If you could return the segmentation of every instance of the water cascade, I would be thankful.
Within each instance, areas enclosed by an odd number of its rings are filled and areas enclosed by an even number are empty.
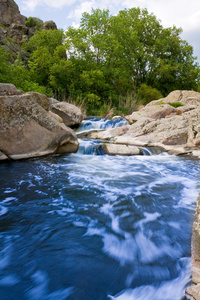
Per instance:
[[[198,160],[180,157],[161,152],[157,149],[144,149],[144,155],[126,156],[114,156],[104,155],[101,151],[101,141],[82,140],[79,152],[75,154],[54,156],[0,164],[0,216],[0,299],[31,300],[43,299],[76,300],[100,299],[151,300],[183,300],[185,288],[191,283],[191,234],[196,200],[199,188],[198,184],[200,164]]]
[[[120,127],[129,124],[127,120],[123,118],[119,117],[112,120],[103,118],[91,118],[83,121],[80,127],[78,128],[77,133],[78,134],[86,132],[95,131],[105,130],[111,128]]]

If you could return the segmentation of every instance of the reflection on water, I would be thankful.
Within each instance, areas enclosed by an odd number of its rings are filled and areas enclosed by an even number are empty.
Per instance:
[[[0,299],[81,299],[85,300],[92,299],[180,300],[184,295],[185,287],[190,283],[191,267],[190,249],[191,231],[196,198],[198,193],[199,161],[184,159],[162,153],[158,155],[129,157],[100,155],[87,155],[77,154],[50,157],[12,163],[0,164],[0,229]]]

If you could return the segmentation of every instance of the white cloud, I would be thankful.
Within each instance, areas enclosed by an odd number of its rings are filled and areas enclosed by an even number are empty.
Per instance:
[[[39,6],[45,6],[47,7],[60,9],[65,6],[70,6],[76,2],[78,1],[74,0],[41,0],[24,0],[22,1],[24,5],[24,9],[28,11],[33,11]]]
[[[147,8],[149,12],[153,12],[156,17],[162,21],[163,26],[170,27],[174,25],[178,27],[181,27],[188,30],[196,28],[200,26],[200,0],[160,0],[134,0],[136,1],[130,0],[125,0],[121,2],[122,7],[130,8],[139,6],[143,8]]]
[[[80,5],[78,6],[69,13],[67,17],[68,19],[72,19],[76,22],[80,22],[79,21],[83,13],[86,12],[90,13],[92,8],[95,8],[95,1],[93,0],[91,1],[85,1]]]

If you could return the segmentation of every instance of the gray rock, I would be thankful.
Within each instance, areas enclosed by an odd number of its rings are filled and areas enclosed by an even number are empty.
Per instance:
[[[105,154],[114,155],[124,155],[128,156],[133,155],[137,155],[141,154],[141,152],[139,148],[135,146],[126,145],[120,144],[111,144],[107,143],[103,146]]]
[[[197,200],[197,205],[196,209],[195,220],[193,224],[192,243],[192,280],[194,284],[186,289],[186,293],[187,297],[185,298],[190,299],[199,300],[200,298],[200,221],[199,223],[200,217],[200,196]]]
[[[72,126],[80,124],[84,117],[80,109],[77,107],[69,103],[65,102],[57,102],[59,103],[55,103],[51,104],[50,109],[52,112],[60,116],[60,117],[66,126]],[[50,101],[52,101],[51,99]]]
[[[180,154],[190,153],[199,156],[200,146],[200,127],[199,123],[200,115],[200,93],[189,91],[176,91],[171,93],[165,98],[159,100],[153,101],[140,110],[127,117],[127,119],[132,125],[115,128],[100,132],[90,133],[92,138],[108,140],[112,140],[116,143],[121,143],[145,146],[158,146],[173,153]],[[183,106],[175,108],[168,103],[180,102]]]
[[[60,103],[59,102],[57,99],[53,98],[49,98],[50,107],[52,104]]]
[[[24,23],[24,19],[21,15],[19,11],[18,5],[12,0],[0,0],[0,24],[2,24],[8,27],[9,26],[14,23],[16,24],[20,24],[25,25]]]
[[[20,46],[20,44],[25,38],[24,36],[26,35],[27,37],[28,33],[28,29],[25,25],[17,24],[11,24],[11,25],[8,29],[7,35],[13,39],[15,43],[19,44]]]
[[[16,85],[4,83],[0,83],[0,96],[4,96],[8,95],[6,96],[17,95],[21,95],[22,93],[22,92],[18,90],[15,86]]]
[[[5,96],[0,96],[0,153],[1,154],[0,159],[21,159],[46,155],[56,153],[67,153],[76,152],[78,148],[78,143],[77,138],[74,132],[63,124],[61,124],[46,110],[42,107],[46,107],[45,99],[42,94],[40,98],[37,93],[29,93],[21,95]],[[49,104],[48,98],[46,98],[48,103]]]
[[[35,92],[28,92],[27,94],[26,92],[27,98],[30,97],[30,99],[34,100],[35,101],[43,108],[47,111],[49,111],[49,108],[50,106],[48,97],[46,95]]]
[[[49,30],[57,30],[57,26],[55,22],[51,20],[52,21],[46,21],[43,26],[44,26],[44,29]]]

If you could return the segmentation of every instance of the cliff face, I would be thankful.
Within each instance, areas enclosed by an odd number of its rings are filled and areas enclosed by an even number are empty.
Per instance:
[[[24,16],[20,14],[19,8],[17,4],[16,4],[14,0],[0,0],[0,46],[11,53],[13,59],[16,59],[17,53],[21,53],[21,44],[24,40],[27,41],[35,34],[36,30],[47,29],[45,30],[53,29],[57,29],[56,24],[52,21],[48,21],[44,23],[41,19],[33,18],[28,19]]]
[[[1,6],[0,15],[0,24],[4,25],[4,26],[8,27],[12,24],[16,24],[25,25],[25,20],[26,18],[21,15],[17,4],[12,0],[0,0],[0,8]]]

